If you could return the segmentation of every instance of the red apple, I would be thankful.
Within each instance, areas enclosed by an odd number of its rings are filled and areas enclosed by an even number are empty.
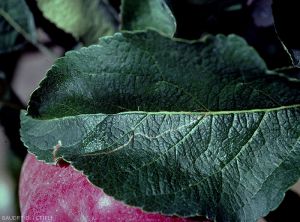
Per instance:
[[[77,171],[69,165],[49,165],[37,160],[34,156],[29,154],[26,158],[21,173],[19,195],[21,212],[23,221],[78,222],[92,221],[107,222],[181,222],[186,222],[195,221],[195,219],[186,219],[182,218],[165,216],[155,213],[147,213],[138,208],[130,206],[118,201],[107,195],[100,189],[91,184],[84,175]]]

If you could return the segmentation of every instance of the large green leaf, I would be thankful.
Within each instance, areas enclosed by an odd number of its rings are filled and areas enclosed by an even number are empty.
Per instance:
[[[165,1],[166,0],[146,0],[142,1],[138,0],[122,0],[121,12],[122,18],[122,29],[129,30],[144,30],[148,28],[155,29],[163,33],[172,37],[176,31],[176,23],[175,19]]]
[[[300,1],[289,1],[273,0],[273,14],[276,30],[279,37],[285,49],[286,49],[290,56],[294,65],[300,68],[300,45],[299,41],[300,35],[297,30],[298,24],[296,15],[297,15],[300,8]]]
[[[21,48],[27,40],[32,42],[36,42],[35,28],[33,16],[29,9],[24,0],[1,0],[0,3],[0,54],[3,53],[12,51]]]
[[[185,216],[204,215],[219,221],[254,221],[278,206],[286,190],[300,177],[300,106],[299,81],[290,82],[284,75],[280,76],[268,71],[265,64],[253,49],[237,36],[209,36],[200,41],[192,42],[170,39],[152,31],[135,33],[125,32],[101,39],[100,44],[69,53],[55,63],[38,90],[33,93],[27,113],[22,113],[22,139],[29,150],[41,160],[52,163],[61,158],[71,162],[76,169],[82,170],[94,184],[103,188],[105,192],[129,204],[141,207],[146,210]]]
[[[60,28],[67,32],[72,34],[76,38],[83,41],[87,45],[97,42],[100,36],[103,36],[113,34],[116,30],[116,21],[114,16],[115,12],[113,10],[108,4],[106,0],[37,0],[38,6],[43,13],[45,17],[54,23]]]

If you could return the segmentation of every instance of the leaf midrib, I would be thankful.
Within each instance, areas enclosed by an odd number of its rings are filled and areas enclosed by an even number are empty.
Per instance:
[[[294,105],[283,106],[271,108],[254,109],[242,110],[237,110],[215,111],[198,112],[180,111],[159,111],[155,112],[147,111],[132,111],[122,112],[110,114],[102,113],[82,114],[67,116],[62,117],[44,118],[33,117],[30,115],[33,118],[39,120],[61,120],[82,116],[104,115],[110,116],[123,115],[128,115],[128,114],[132,115],[136,114],[157,115],[201,115],[210,116],[221,115],[242,114],[253,113],[270,112],[283,110],[288,109],[300,109],[300,104],[292,104]],[[25,115],[28,115],[28,111],[27,114]]]
[[[207,116],[222,115],[240,114],[255,113],[265,112],[263,113],[277,111],[288,109],[295,109],[300,108],[300,104],[294,104],[292,105],[283,106],[271,108],[254,109],[240,110],[217,111],[194,112],[182,111],[177,112],[175,111],[160,111],[156,112],[138,111],[122,112],[114,114],[106,114],[109,115],[120,115],[135,114],[139,114],[158,115],[184,115],[203,115]]]

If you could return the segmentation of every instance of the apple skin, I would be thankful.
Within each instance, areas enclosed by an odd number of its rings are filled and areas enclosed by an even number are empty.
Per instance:
[[[49,165],[37,160],[33,155],[28,154],[23,165],[21,173],[19,190],[20,208],[23,221],[72,222],[88,222],[92,221],[107,222],[177,222],[206,221],[208,220],[199,220],[166,216],[155,213],[151,213],[145,212],[138,208],[130,206],[118,201],[107,195],[100,189],[91,184],[83,174],[75,170],[69,164]]]

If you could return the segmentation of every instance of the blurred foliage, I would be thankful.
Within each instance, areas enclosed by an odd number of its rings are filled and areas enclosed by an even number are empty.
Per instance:
[[[36,38],[35,28],[32,14],[24,0],[2,0],[0,3],[0,54],[20,49],[24,45],[26,41],[35,42]]]

